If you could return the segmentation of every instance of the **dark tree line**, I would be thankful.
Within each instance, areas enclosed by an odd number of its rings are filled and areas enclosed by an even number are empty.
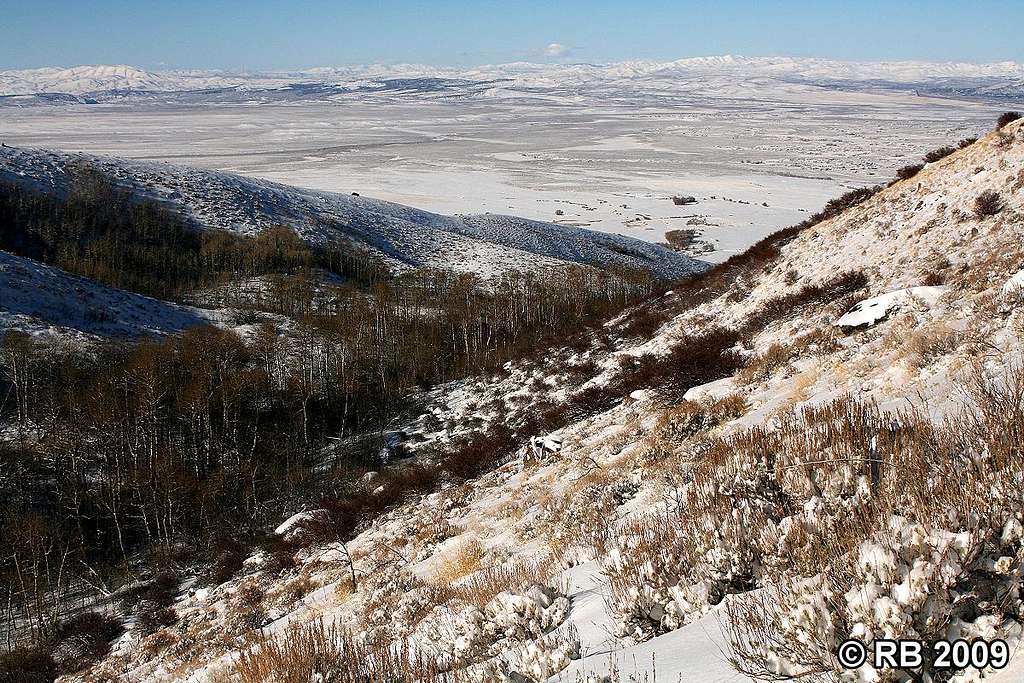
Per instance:
[[[153,200],[141,199],[92,167],[83,164],[68,171],[68,190],[64,193],[49,192],[0,181],[0,248],[116,287],[147,295],[176,300],[193,291],[233,278],[274,273],[296,273],[316,266],[366,285],[384,276],[383,268],[372,258],[351,246],[311,250],[291,229],[284,226],[272,227],[251,238],[217,230],[196,231],[182,215]]]

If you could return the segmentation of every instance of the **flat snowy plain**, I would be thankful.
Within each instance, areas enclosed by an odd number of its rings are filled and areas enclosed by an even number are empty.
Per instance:
[[[718,262],[778,228],[796,223],[848,188],[886,181],[897,167],[917,161],[924,151],[988,129],[996,113],[1011,106],[1006,101],[950,99],[865,82],[837,87],[733,73],[689,78],[619,79],[574,82],[409,80],[314,97],[301,94],[268,96],[276,91],[237,91],[228,99],[193,93],[134,96],[88,104],[4,107],[0,123],[0,139],[8,144],[175,162],[219,169],[320,190],[358,193],[447,214],[492,212],[565,223],[661,242],[669,229],[695,229],[715,250],[699,257]],[[675,207],[672,195],[693,195],[699,203]]]

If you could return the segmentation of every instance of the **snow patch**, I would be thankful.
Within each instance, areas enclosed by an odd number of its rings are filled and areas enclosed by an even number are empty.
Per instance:
[[[845,328],[869,327],[888,317],[890,313],[901,308],[914,301],[920,301],[930,308],[935,306],[939,299],[949,288],[944,286],[923,286],[902,289],[864,300],[856,304],[845,314],[834,322],[834,326]]]

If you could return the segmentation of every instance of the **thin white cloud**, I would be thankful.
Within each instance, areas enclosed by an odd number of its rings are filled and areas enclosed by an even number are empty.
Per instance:
[[[543,53],[546,57],[553,58],[559,58],[567,56],[570,54],[571,50],[570,48],[554,41],[544,48]]]

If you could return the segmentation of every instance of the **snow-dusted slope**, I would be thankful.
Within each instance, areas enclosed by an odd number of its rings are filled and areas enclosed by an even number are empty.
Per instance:
[[[111,288],[35,261],[0,251],[0,335],[9,330],[18,330],[34,335],[67,337],[71,335],[131,337],[176,333],[191,327],[211,324],[224,318],[220,312],[173,304]]]
[[[228,676],[250,636],[253,613],[263,637],[288,639],[289,628],[319,622],[358,625],[359,638],[378,642],[411,641],[420,651],[470,666],[469,680],[664,680],[694,683],[750,680],[731,670],[724,627],[731,611],[758,602],[778,571],[830,528],[838,540],[876,493],[862,470],[864,452],[891,459],[903,454],[890,443],[858,431],[849,442],[818,437],[843,430],[856,416],[825,411],[815,430],[807,429],[811,412],[839,399],[875,406],[888,418],[873,436],[918,417],[924,424],[917,436],[931,448],[945,418],[971,405],[962,388],[971,372],[998,387],[1021,366],[1024,312],[1016,283],[1024,263],[1024,122],[1016,122],[831,218],[801,232],[701,290],[679,290],[651,303],[652,309],[675,311],[656,332],[638,340],[610,323],[607,340],[582,351],[551,352],[539,365],[510,365],[504,375],[442,388],[432,393],[431,414],[407,429],[443,446],[456,432],[608,384],[632,356],[662,356],[682,335],[755,322],[736,350],[749,361],[738,373],[689,390],[682,401],[650,389],[633,391],[610,409],[578,420],[539,440],[551,445],[538,454],[524,442],[520,457],[475,480],[447,487],[393,508],[348,542],[319,541],[295,552],[296,567],[282,571],[262,551],[250,558],[241,574],[225,584],[184,592],[175,606],[181,622],[149,636],[129,630],[93,674],[130,674],[134,681],[219,681]],[[786,617],[800,644],[829,651],[835,637],[828,609],[866,638],[905,636],[930,618],[948,626],[947,636],[1020,639],[1023,537],[1019,496],[1006,502],[1015,517],[978,542],[974,533],[981,509],[1000,496],[985,486],[963,498],[963,524],[952,507],[910,525],[900,515],[927,509],[928,501],[906,499],[851,556],[831,555],[788,569],[776,591],[807,591]],[[900,305],[843,335],[833,325],[850,307],[898,298]],[[945,457],[967,456],[968,470],[986,466],[969,435],[957,434]],[[886,469],[880,487],[921,492],[918,472]],[[1009,395],[1005,404],[971,426],[977,434],[1019,411],[1021,397]],[[836,579],[860,581],[850,590],[812,583],[825,563],[847,570]],[[825,285],[841,272],[862,272],[856,288],[833,296]],[[975,211],[975,199],[984,191],[998,192],[1003,206],[995,216]],[[1017,653],[1009,668],[985,680],[1019,680],[1024,659]],[[722,508],[704,508],[707,519],[686,517],[702,492]],[[863,669],[831,677],[846,681],[882,681],[873,670]],[[952,615],[930,607],[954,599],[970,606]],[[739,454],[778,443],[794,448],[763,451],[751,462]],[[1019,457],[1019,422],[1003,441]],[[751,548],[767,548],[753,568],[743,565]],[[980,679],[969,669],[951,678],[958,683]],[[916,296],[884,296],[922,285]],[[701,532],[679,538],[684,521]]]
[[[0,178],[59,192],[67,189],[69,165],[86,162],[142,196],[157,199],[181,208],[200,228],[221,229],[249,235],[276,224],[288,224],[311,244],[352,243],[379,256],[395,268],[434,267],[488,275],[512,270],[527,271],[574,263],[603,267],[620,266],[647,270],[663,277],[677,277],[701,270],[704,264],[660,246],[618,235],[498,215],[444,216],[397,204],[357,196],[313,191],[214,171],[163,164],[5,147],[0,148]]]
[[[266,88],[286,83],[286,79],[257,78],[212,71],[174,71],[152,72],[125,65],[86,65],[67,68],[48,68],[0,71],[0,95],[23,95],[49,93],[60,93],[78,95],[116,91],[164,91],[205,90],[255,84]]]

